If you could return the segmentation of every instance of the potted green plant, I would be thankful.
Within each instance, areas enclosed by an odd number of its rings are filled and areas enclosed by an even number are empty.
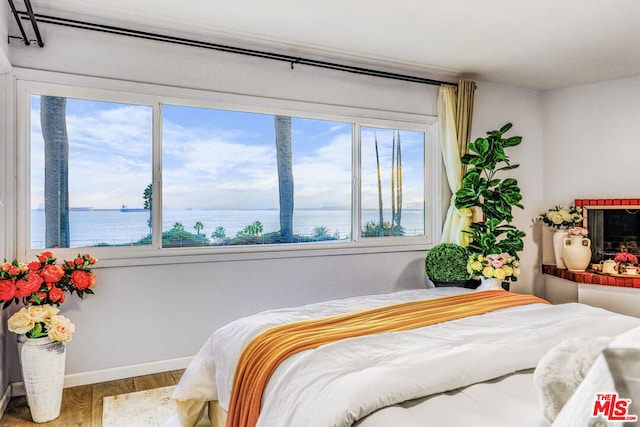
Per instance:
[[[513,218],[512,207],[524,208],[521,203],[522,197],[517,181],[513,178],[500,178],[501,173],[520,167],[516,164],[511,164],[504,150],[519,145],[522,140],[521,136],[504,137],[505,133],[511,129],[512,123],[507,123],[501,129],[487,132],[487,138],[478,138],[468,146],[469,152],[461,157],[461,163],[469,166],[463,178],[462,186],[455,194],[455,205],[457,209],[479,207],[482,211],[483,221],[472,222],[469,232],[471,240],[467,248],[471,254],[470,262],[477,261],[478,255],[485,258],[489,255],[503,255],[504,259],[519,260],[517,253],[523,249],[523,238],[526,234],[511,224]],[[517,280],[516,274],[509,274],[502,278],[502,270],[494,268],[483,269],[481,278],[494,278],[500,280]],[[468,273],[473,276],[477,274],[471,267]]]
[[[440,243],[432,248],[427,254],[425,258],[425,272],[436,287],[454,286],[457,287],[474,287],[479,284],[469,280],[469,274],[467,268],[469,253],[465,247],[454,243]]]

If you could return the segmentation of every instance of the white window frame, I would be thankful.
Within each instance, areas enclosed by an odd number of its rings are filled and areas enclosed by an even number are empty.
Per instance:
[[[55,248],[57,258],[73,257],[79,252],[87,251],[102,261],[101,266],[145,265],[173,263],[297,257],[383,252],[394,252],[426,250],[438,241],[442,220],[442,165],[440,148],[434,136],[437,118],[418,114],[330,105],[190,89],[22,69],[14,69],[14,77],[16,94],[16,162],[17,216],[15,232],[17,255],[29,260],[42,250],[30,250],[30,95],[46,95],[150,106],[153,110],[152,180],[154,188],[162,188],[162,131],[161,104],[167,104],[283,115],[353,123],[352,160],[353,183],[352,188],[352,241],[236,246],[217,246],[194,248],[161,248],[162,226],[153,226],[151,246],[90,247],[86,248]],[[380,237],[361,238],[359,187],[360,163],[359,136],[361,127],[373,127],[425,132],[424,186],[425,208],[425,236]],[[162,193],[158,192],[153,199],[153,224],[161,224]]]

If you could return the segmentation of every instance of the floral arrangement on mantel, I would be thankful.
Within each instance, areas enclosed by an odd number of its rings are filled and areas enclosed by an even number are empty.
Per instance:
[[[615,263],[616,262],[621,264],[619,265],[625,266],[629,265],[630,266],[634,266],[638,265],[638,258],[633,254],[626,252],[617,252],[614,258]]]
[[[575,224],[582,221],[583,217],[579,209],[572,205],[569,209],[564,209],[562,205],[557,205],[546,211],[539,214],[539,219],[543,221],[547,225],[553,228],[562,229],[575,227]]]
[[[79,255],[74,259],[65,261],[61,264],[57,264],[52,251],[45,251],[38,255],[36,260],[27,264],[16,260],[9,262],[5,259],[0,269],[0,301],[6,309],[11,303],[23,301],[24,307],[10,317],[8,321],[8,329],[18,334],[24,334],[29,338],[38,338],[47,336],[53,341],[67,342],[71,340],[76,328],[70,320],[59,314],[58,306],[64,302],[66,293],[75,293],[82,299],[85,294],[94,294],[92,289],[95,285],[95,276],[91,271],[91,267],[98,261],[88,254]]]
[[[502,281],[509,280],[516,280],[520,273],[519,262],[517,258],[506,253],[500,254],[492,254],[484,256],[481,254],[475,253],[469,256],[469,261],[467,265],[467,270],[471,277],[481,276],[487,278],[495,278]]]
[[[578,236],[585,237],[588,235],[588,231],[586,228],[580,227],[573,227],[568,230],[568,235],[571,236]]]

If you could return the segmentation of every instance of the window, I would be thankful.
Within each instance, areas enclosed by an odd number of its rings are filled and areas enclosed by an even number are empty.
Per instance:
[[[148,244],[143,238],[150,232],[145,215],[129,214],[128,206],[142,206],[143,187],[139,192],[131,183],[151,181],[152,116],[151,107],[128,104],[105,102],[60,97],[31,95],[31,156],[30,249],[91,247]]]
[[[34,252],[47,248],[89,248],[117,259],[137,253],[144,258],[162,251],[168,254],[226,253],[249,247],[262,251],[287,248],[291,244],[305,244],[306,249],[430,243],[434,214],[436,157],[428,136],[431,126],[421,117],[393,113],[388,120],[385,113],[336,107],[336,114],[297,108],[283,108],[284,100],[273,107],[255,107],[255,103],[192,100],[169,95],[150,95],[22,81],[25,131],[25,187],[29,196],[23,203],[25,216],[19,215],[19,225],[27,242],[25,250]]]
[[[419,236],[425,234],[425,202],[424,181],[425,133],[375,128],[361,128],[361,165],[362,233],[363,237],[397,236]]]
[[[347,240],[351,233],[351,155],[352,127],[350,123],[202,108],[163,105],[163,182],[162,193],[163,247],[188,246],[260,244]]]

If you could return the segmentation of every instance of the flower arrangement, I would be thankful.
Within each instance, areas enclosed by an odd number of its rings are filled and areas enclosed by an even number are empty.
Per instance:
[[[470,255],[467,266],[467,270],[471,277],[481,276],[487,278],[496,278],[500,280],[517,280],[517,277],[520,275],[519,262],[516,258],[506,253],[500,254],[491,254],[484,256],[479,253],[474,253]]]
[[[626,252],[617,252],[614,258],[614,261],[619,263],[624,266],[629,265],[637,265],[638,263],[638,258],[634,255],[630,253]]]
[[[81,298],[86,294],[94,294],[92,289],[95,285],[95,275],[89,270],[98,261],[88,254],[78,255],[75,259],[65,261],[61,264],[57,264],[52,251],[45,251],[38,255],[36,260],[27,264],[16,260],[9,262],[5,260],[0,269],[0,301],[5,309],[12,303],[18,303],[22,300],[24,307],[10,317],[8,321],[9,330],[18,334],[24,334],[29,338],[37,338],[47,336],[54,341],[69,342],[76,328],[70,320],[60,315],[57,307],[65,301],[66,292],[75,293]]]
[[[583,219],[583,217],[579,210],[574,205],[568,209],[565,209],[560,205],[553,207],[547,211],[539,213],[539,219],[549,226],[559,229],[562,228],[575,227],[575,224]]]
[[[585,237],[588,235],[588,231],[586,228],[580,227],[572,227],[574,228],[570,228],[568,231],[569,236],[573,236],[572,235]]]

